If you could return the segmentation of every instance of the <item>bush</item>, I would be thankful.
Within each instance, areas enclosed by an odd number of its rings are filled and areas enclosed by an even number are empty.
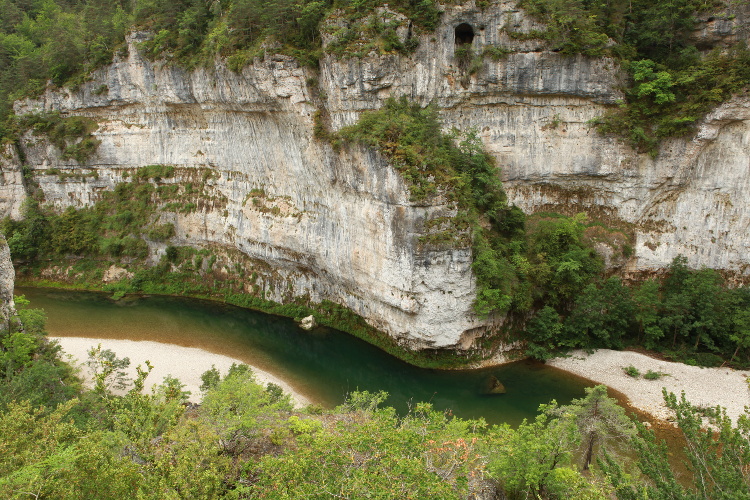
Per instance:
[[[648,380],[656,380],[660,378],[666,374],[659,372],[655,372],[651,370],[648,370],[642,377]]]
[[[632,365],[627,366],[629,367],[623,367],[623,371],[629,376],[633,378],[637,378],[641,375],[639,370],[635,367]]]

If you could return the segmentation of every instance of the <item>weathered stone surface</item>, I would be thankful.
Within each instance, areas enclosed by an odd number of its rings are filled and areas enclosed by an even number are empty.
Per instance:
[[[503,383],[498,380],[496,376],[491,376],[487,381],[486,386],[485,393],[489,395],[505,394],[507,391]]]
[[[362,59],[323,57],[319,75],[301,67],[288,57],[269,55],[235,75],[219,60],[214,68],[186,71],[141,57],[136,45],[146,34],[132,34],[127,56],[98,71],[77,90],[49,90],[40,99],[17,102],[16,113],[49,110],[88,116],[98,121],[99,150],[86,166],[61,160],[59,150],[41,138],[28,134],[21,141],[28,167],[33,170],[47,201],[58,207],[89,205],[134,169],[151,163],[177,166],[177,176],[164,182],[192,182],[205,168],[217,175],[206,182],[211,195],[194,213],[163,214],[161,221],[175,223],[175,243],[236,249],[262,265],[257,270],[267,298],[284,302],[297,295],[340,303],[366,318],[372,325],[413,347],[467,346],[494,324],[475,318],[471,305],[475,294],[470,248],[436,249],[419,244],[426,219],[452,214],[453,206],[439,199],[424,204],[412,203],[403,180],[378,154],[355,147],[338,152],[313,137],[313,115],[321,105],[327,109],[333,129],[355,122],[361,112],[381,107],[386,98],[405,95],[421,103],[436,102],[448,128],[475,129],[500,165],[509,198],[527,212],[544,210],[581,211],[632,227],[636,237],[635,252],[623,268],[636,271],[663,268],[678,254],[687,255],[690,264],[747,273],[750,244],[750,210],[746,209],[750,169],[750,98],[740,94],[705,118],[696,136],[667,142],[655,158],[637,154],[616,138],[599,136],[588,124],[620,99],[624,76],[614,60],[563,56],[545,49],[543,41],[511,39],[509,31],[527,32],[540,27],[509,2],[499,2],[483,10],[472,5],[448,6],[437,32],[421,36],[419,49],[411,57],[372,54]],[[455,61],[454,27],[465,21],[475,27],[474,50],[478,54],[489,44],[515,51],[497,62],[485,57],[478,72],[468,76]],[[23,188],[19,156],[9,148],[0,158],[0,213],[19,217]],[[247,201],[251,189],[262,189],[274,207],[259,207]],[[96,171],[99,177],[69,178],[43,174],[52,167],[67,173]],[[609,261],[622,268],[623,263],[610,254]],[[307,84],[314,78],[319,83],[315,92]],[[164,247],[155,244],[152,248],[155,257]]]
[[[8,322],[15,314],[15,307],[13,294],[14,290],[15,272],[12,264],[10,252],[8,245],[4,236],[0,233],[0,325],[4,328],[8,328]]]
[[[109,283],[118,281],[125,278],[132,278],[133,274],[127,271],[127,269],[115,265],[111,265],[104,273],[102,279],[102,283]]]

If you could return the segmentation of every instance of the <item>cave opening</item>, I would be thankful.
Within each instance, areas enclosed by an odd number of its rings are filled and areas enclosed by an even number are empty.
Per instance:
[[[456,46],[460,46],[467,45],[472,43],[474,38],[474,30],[470,24],[466,23],[462,23],[455,28],[455,42]]]

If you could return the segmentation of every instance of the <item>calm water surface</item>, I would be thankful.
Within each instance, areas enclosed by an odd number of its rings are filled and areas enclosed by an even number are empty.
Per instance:
[[[331,407],[341,403],[347,393],[354,390],[387,391],[390,395],[387,404],[404,413],[412,402],[431,401],[438,410],[451,409],[455,415],[466,418],[484,417],[490,423],[506,422],[517,425],[523,418],[534,418],[538,405],[554,399],[563,404],[584,395],[585,380],[539,363],[519,362],[491,369],[463,371],[444,371],[420,369],[402,362],[367,343],[336,330],[324,329],[310,333],[302,330],[291,320],[222,304],[192,299],[159,296],[127,297],[119,301],[109,300],[108,295],[91,292],[74,292],[35,288],[18,288],[15,293],[27,295],[32,307],[44,308],[47,313],[49,335],[155,341],[198,348],[239,359],[284,379],[298,391],[325,406]],[[482,394],[490,376],[496,376],[506,387],[507,394],[490,396]]]

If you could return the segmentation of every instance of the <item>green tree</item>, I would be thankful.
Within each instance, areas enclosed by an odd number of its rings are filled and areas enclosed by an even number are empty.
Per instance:
[[[567,420],[577,427],[581,437],[584,453],[582,470],[588,470],[594,458],[595,448],[605,449],[610,440],[627,440],[635,434],[635,429],[633,423],[614,399],[608,397],[606,385],[585,388],[586,397],[574,400],[568,405],[559,407],[554,404],[544,407],[543,411],[562,419]]]
[[[289,499],[340,496],[351,498],[399,498],[454,499],[465,498],[469,491],[469,478],[481,470],[481,458],[478,453],[476,441],[472,437],[472,423],[449,417],[424,403],[417,404],[412,413],[402,419],[398,418],[392,408],[376,408],[383,395],[355,394],[349,404],[337,410],[338,416],[328,420],[325,426],[294,416],[289,419],[294,445],[278,456],[267,455],[261,459],[259,476],[248,493],[259,498]]]
[[[28,402],[10,404],[6,412],[0,413],[0,494],[5,498],[19,499],[32,497],[69,499],[92,498],[112,499],[134,497],[141,478],[136,464],[126,458],[116,456],[111,447],[112,443],[105,434],[93,433],[86,435],[74,425],[67,416],[78,400],[71,400],[49,413],[43,408],[34,409]]]
[[[580,346],[584,347],[623,348],[623,338],[632,326],[634,309],[629,290],[623,286],[619,278],[611,276],[599,288],[594,284],[589,284],[577,298],[573,310],[565,322],[566,342],[571,347]]]
[[[491,428],[488,438],[488,473],[511,498],[537,498],[549,488],[556,469],[572,465],[572,451],[577,445],[580,439],[576,426],[570,419],[560,419],[545,411],[538,415],[533,422],[523,421],[516,430],[507,425]]]
[[[562,338],[563,326],[558,313],[551,306],[544,306],[529,322],[525,332],[528,338],[528,342],[525,355],[538,359],[543,360],[549,359],[555,355],[555,351],[564,339]]]
[[[658,341],[663,337],[664,333],[658,325],[660,301],[659,291],[660,285],[656,280],[650,279],[643,282],[633,290],[634,318],[638,325],[638,341],[644,339],[646,347],[653,350],[657,345]]]
[[[601,464],[616,490],[618,499],[625,500],[648,498],[681,499],[733,499],[750,498],[750,486],[746,472],[750,462],[750,421],[747,414],[741,416],[734,425],[723,408],[699,408],[689,403],[683,394],[680,398],[664,390],[665,405],[674,412],[677,424],[686,442],[685,453],[691,475],[677,482],[672,464],[668,459],[668,448],[664,442],[657,442],[653,431],[639,425],[639,437],[632,441],[637,452],[637,465],[648,481],[637,481],[632,476],[623,472],[622,466],[609,457]]]

